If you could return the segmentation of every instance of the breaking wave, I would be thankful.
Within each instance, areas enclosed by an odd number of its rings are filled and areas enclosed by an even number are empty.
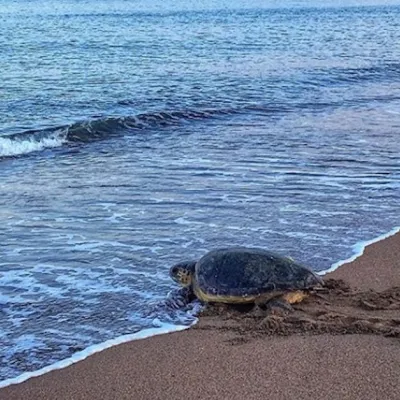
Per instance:
[[[198,120],[202,121],[210,119],[221,118],[225,116],[246,113],[255,113],[274,116],[294,111],[301,108],[315,107],[317,105],[303,104],[284,104],[270,105],[250,104],[244,107],[197,110],[173,111],[167,111],[138,114],[133,116],[115,117],[106,117],[78,122],[69,125],[35,130],[29,130],[8,135],[0,136],[0,158],[14,157],[51,148],[95,141],[125,134],[133,134],[146,130],[156,129]],[[322,104],[322,107],[335,106],[335,104]]]
[[[0,137],[0,157],[9,157],[16,156],[33,152],[40,151],[45,149],[58,147],[63,145],[67,140],[65,133],[57,130],[49,135],[50,136],[38,137],[33,136],[19,139],[18,137]]]
[[[193,120],[202,120],[219,116],[236,114],[239,110],[231,109],[218,109],[214,110],[192,111],[194,110],[151,113],[145,113],[127,117],[109,117],[79,122],[66,126],[36,130],[32,130],[21,132],[6,136],[0,136],[0,157],[9,157],[21,155],[46,149],[58,147],[70,143],[85,143],[107,138],[125,133],[133,132],[148,129],[160,128]]]
[[[254,113],[272,116],[277,116],[299,111],[322,112],[328,109],[344,107],[344,105],[353,106],[368,104],[372,101],[387,102],[398,101],[400,97],[396,94],[387,96],[361,97],[355,98],[316,102],[298,101],[277,102],[273,104],[251,104],[222,108],[214,108],[199,110],[180,110],[143,113],[131,116],[116,116],[91,119],[77,122],[69,125],[39,129],[29,130],[8,135],[0,136],[0,158],[18,156],[51,148],[59,147],[68,144],[86,143],[123,134],[132,134],[141,131],[161,128],[193,121],[201,121],[246,113]],[[393,79],[400,77],[400,64],[391,64],[381,68],[337,69],[333,82],[337,83],[355,80],[360,81],[368,79],[372,76],[382,76],[386,73],[390,73]],[[312,78],[313,84],[327,84],[330,78],[323,75]],[[310,82],[301,82],[307,86]]]

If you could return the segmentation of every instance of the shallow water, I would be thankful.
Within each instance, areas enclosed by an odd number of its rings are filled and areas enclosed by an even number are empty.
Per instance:
[[[355,242],[370,239],[399,226],[400,174],[400,6],[368,2],[332,7],[324,2],[291,2],[282,7],[277,2],[149,2],[54,2],[5,0],[0,6],[0,238],[0,380],[42,367],[96,343],[168,322],[185,325],[194,321],[190,310],[171,312],[159,305],[174,285],[168,276],[168,266],[183,259],[199,257],[211,248],[233,245],[261,246],[288,254],[319,271],[352,254]]]

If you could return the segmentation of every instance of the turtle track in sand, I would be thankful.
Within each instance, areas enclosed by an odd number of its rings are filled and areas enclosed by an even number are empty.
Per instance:
[[[252,305],[245,305],[237,306],[221,304],[209,304],[200,315],[200,323],[193,329],[230,331],[235,334],[229,341],[233,344],[239,344],[255,338],[275,335],[286,336],[294,334],[310,335],[325,334],[372,334],[400,338],[400,287],[392,287],[384,291],[378,292],[373,290],[361,291],[351,287],[341,280],[327,279],[324,288],[313,292],[302,302],[293,306],[294,312],[286,312],[281,309],[265,309]]]

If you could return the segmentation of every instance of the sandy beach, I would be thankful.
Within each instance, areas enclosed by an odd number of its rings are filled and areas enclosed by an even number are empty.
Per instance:
[[[298,306],[292,316],[271,318],[256,314],[243,318],[243,313],[220,314],[211,312],[201,318],[195,327],[185,331],[131,342],[108,349],[62,370],[57,370],[25,382],[0,389],[0,400],[73,400],[172,399],[230,399],[234,400],[271,399],[350,399],[372,399],[399,400],[400,393],[400,233],[366,247],[363,255],[353,262],[342,266],[324,278],[331,283],[326,291],[318,294]]]

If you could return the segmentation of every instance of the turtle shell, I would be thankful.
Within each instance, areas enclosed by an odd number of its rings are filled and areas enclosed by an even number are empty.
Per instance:
[[[262,249],[238,247],[237,248],[219,249],[211,251],[201,258],[195,266],[195,289],[205,301],[209,295],[217,302],[219,296],[237,297],[242,299],[253,297],[271,292],[276,292],[306,289],[322,283],[322,279],[308,268],[297,263],[290,258]]]

